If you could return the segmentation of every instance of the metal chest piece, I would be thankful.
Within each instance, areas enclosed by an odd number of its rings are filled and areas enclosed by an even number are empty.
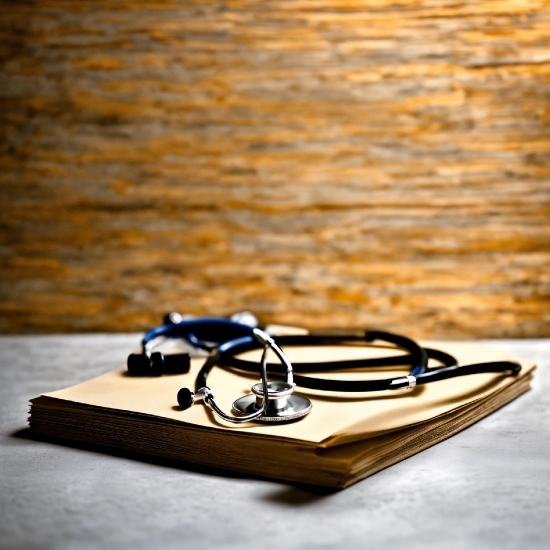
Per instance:
[[[268,402],[267,407],[263,413],[254,420],[261,422],[286,422],[295,420],[303,417],[309,413],[312,407],[311,401],[307,398],[300,395],[294,394],[294,384],[282,381],[267,381],[268,397]],[[232,406],[233,411],[238,415],[246,415],[258,412],[262,409],[264,396],[262,382],[253,385],[251,389],[253,393],[240,398],[235,401]]]

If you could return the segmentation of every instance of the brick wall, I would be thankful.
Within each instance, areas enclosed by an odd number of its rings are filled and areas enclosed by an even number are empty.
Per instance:
[[[547,2],[345,1],[146,2],[74,2],[45,0],[38,2],[2,2],[0,100],[1,162],[0,332],[134,331],[156,324],[167,309],[216,316],[249,307],[265,320],[319,327],[379,327],[426,337],[550,336],[550,7]]]

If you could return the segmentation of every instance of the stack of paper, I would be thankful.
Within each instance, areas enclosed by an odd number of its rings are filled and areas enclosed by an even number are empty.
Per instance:
[[[124,367],[73,387],[46,394],[32,400],[30,426],[33,432],[61,439],[89,443],[288,481],[339,488],[345,487],[449,437],[504,405],[528,389],[535,365],[529,361],[514,358],[504,352],[474,343],[442,342],[423,342],[424,346],[441,349],[455,355],[461,364],[503,360],[518,360],[522,365],[522,371],[517,377],[495,374],[479,374],[426,384],[413,389],[355,394],[328,393],[297,388],[297,392],[308,396],[314,404],[311,413],[301,420],[287,424],[228,424],[214,416],[207,407],[199,403],[184,411],[177,406],[176,393],[183,386],[194,388],[195,377],[205,359],[193,359],[190,374],[143,378],[128,376]],[[351,346],[347,347],[289,348],[285,350],[291,361],[324,361],[397,354],[395,348]],[[207,379],[219,405],[229,412],[233,401],[248,392],[258,378],[216,367]],[[324,378],[358,379],[388,378],[406,373],[396,368],[320,374]],[[257,359],[260,354],[251,352],[242,357]]]

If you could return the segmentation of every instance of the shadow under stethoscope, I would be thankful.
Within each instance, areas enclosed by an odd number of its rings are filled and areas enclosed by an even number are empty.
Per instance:
[[[148,379],[155,378],[148,375],[139,375],[133,374],[129,372],[126,370],[120,372],[120,376],[127,378],[140,379]],[[187,373],[169,373],[165,372],[161,374],[164,377],[174,377],[174,378],[183,376],[181,375]]]

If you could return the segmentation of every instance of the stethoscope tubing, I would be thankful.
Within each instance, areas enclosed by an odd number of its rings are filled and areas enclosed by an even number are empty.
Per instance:
[[[485,362],[459,366],[453,356],[441,350],[422,348],[411,339],[398,335],[381,331],[369,331],[362,336],[354,334],[342,335],[297,335],[273,337],[283,350],[286,346],[324,346],[381,340],[392,343],[410,353],[395,356],[365,359],[308,363],[293,363],[294,379],[297,386],[313,390],[350,393],[391,390],[410,387],[412,376],[415,380],[414,384],[419,385],[466,375],[493,372],[508,372],[515,376],[522,369],[518,362],[507,361]],[[197,384],[205,385],[208,374],[214,365],[249,372],[257,372],[257,363],[240,359],[234,356],[259,347],[250,337],[242,338],[221,344],[212,363],[206,363],[197,378]],[[303,376],[302,373],[308,373],[407,365],[413,365],[408,375],[386,379],[368,380],[341,380]],[[267,371],[273,374],[281,371],[280,365],[267,363]],[[430,368],[427,364],[429,357],[436,360],[444,366]]]
[[[509,372],[516,375],[522,367],[516,362],[501,361],[458,366],[456,358],[441,350],[421,347],[413,340],[404,336],[382,331],[368,331],[364,333],[319,333],[315,334],[274,336],[271,344],[281,363],[265,363],[266,371],[273,374],[293,373],[293,383],[301,387],[314,390],[353,393],[388,390],[409,387],[413,376],[415,385],[419,385],[466,375],[484,372]],[[207,378],[213,367],[232,368],[247,372],[259,372],[259,364],[236,357],[243,353],[264,346],[254,334],[254,328],[228,319],[207,317],[166,324],[155,327],[145,333],[142,340],[142,349],[149,354],[157,338],[183,338],[196,347],[211,353],[196,378],[196,389],[207,387]],[[309,347],[370,344],[377,340],[388,342],[407,353],[383,357],[334,361],[294,363],[290,368],[285,362],[287,358],[281,350],[288,346],[305,346]],[[323,372],[397,366],[410,365],[409,374],[403,377],[373,380],[337,380],[303,375]],[[428,368],[428,359],[436,359],[442,366]]]
[[[404,336],[382,331],[369,331],[362,333],[317,333],[302,335],[271,336],[259,328],[228,319],[216,318],[182,319],[178,322],[167,322],[146,332],[142,340],[142,354],[132,354],[128,360],[128,369],[134,374],[152,373],[171,372],[170,357],[173,363],[177,356],[167,356],[167,360],[159,353],[153,352],[158,338],[182,338],[198,350],[207,351],[209,355],[195,379],[195,393],[184,387],[178,393],[178,402],[182,408],[187,408],[196,400],[201,400],[220,417],[228,422],[239,423],[258,420],[281,421],[302,417],[311,410],[311,402],[302,396],[288,397],[295,386],[307,389],[343,393],[357,393],[401,389],[467,375],[490,372],[517,375],[521,369],[521,364],[511,361],[498,361],[459,366],[455,357],[441,350],[422,347],[413,340]],[[208,375],[215,366],[227,369],[258,373],[261,379],[261,391],[256,384],[251,390],[258,396],[262,396],[261,402],[256,399],[255,411],[250,413],[250,397],[239,398],[233,405],[239,416],[230,416],[219,408],[207,383]],[[384,357],[318,362],[290,363],[283,350],[293,346],[307,347],[372,345],[376,341],[386,342],[405,353]],[[370,380],[359,379],[347,380],[315,377],[311,373],[399,366],[409,365],[409,374],[390,378]],[[237,357],[243,352],[263,348],[260,364]],[[287,378],[283,390],[274,382],[268,382],[268,372],[280,379],[282,374]],[[271,349],[281,363],[267,363],[267,356]],[[442,366],[428,367],[429,358],[438,361]]]
[[[368,331],[362,334],[346,334],[296,335],[273,337],[274,342],[279,346],[306,346],[341,345],[347,343],[371,343],[377,340],[388,342],[410,353],[405,356],[394,356],[390,358],[384,358],[384,366],[395,365],[396,359],[401,365],[406,364],[413,365],[408,375],[388,379],[374,380],[335,380],[301,376],[303,363],[293,363],[294,381],[298,387],[325,391],[348,392],[358,392],[379,391],[409,387],[413,378],[426,371],[429,357],[427,352],[411,339],[403,336],[381,331]],[[236,359],[235,355],[258,348],[260,343],[254,337],[246,336],[221,344],[205,363],[197,375],[195,386],[196,390],[206,386],[209,373],[215,366],[239,368],[249,372],[257,372],[257,363]],[[319,372],[325,370],[335,370],[335,364],[340,369],[349,368],[349,361],[306,363],[309,372]],[[267,364],[268,372],[280,372],[280,365]],[[366,367],[363,360],[352,361],[356,367]],[[371,359],[370,366],[381,366]],[[455,359],[448,355],[448,359]]]

